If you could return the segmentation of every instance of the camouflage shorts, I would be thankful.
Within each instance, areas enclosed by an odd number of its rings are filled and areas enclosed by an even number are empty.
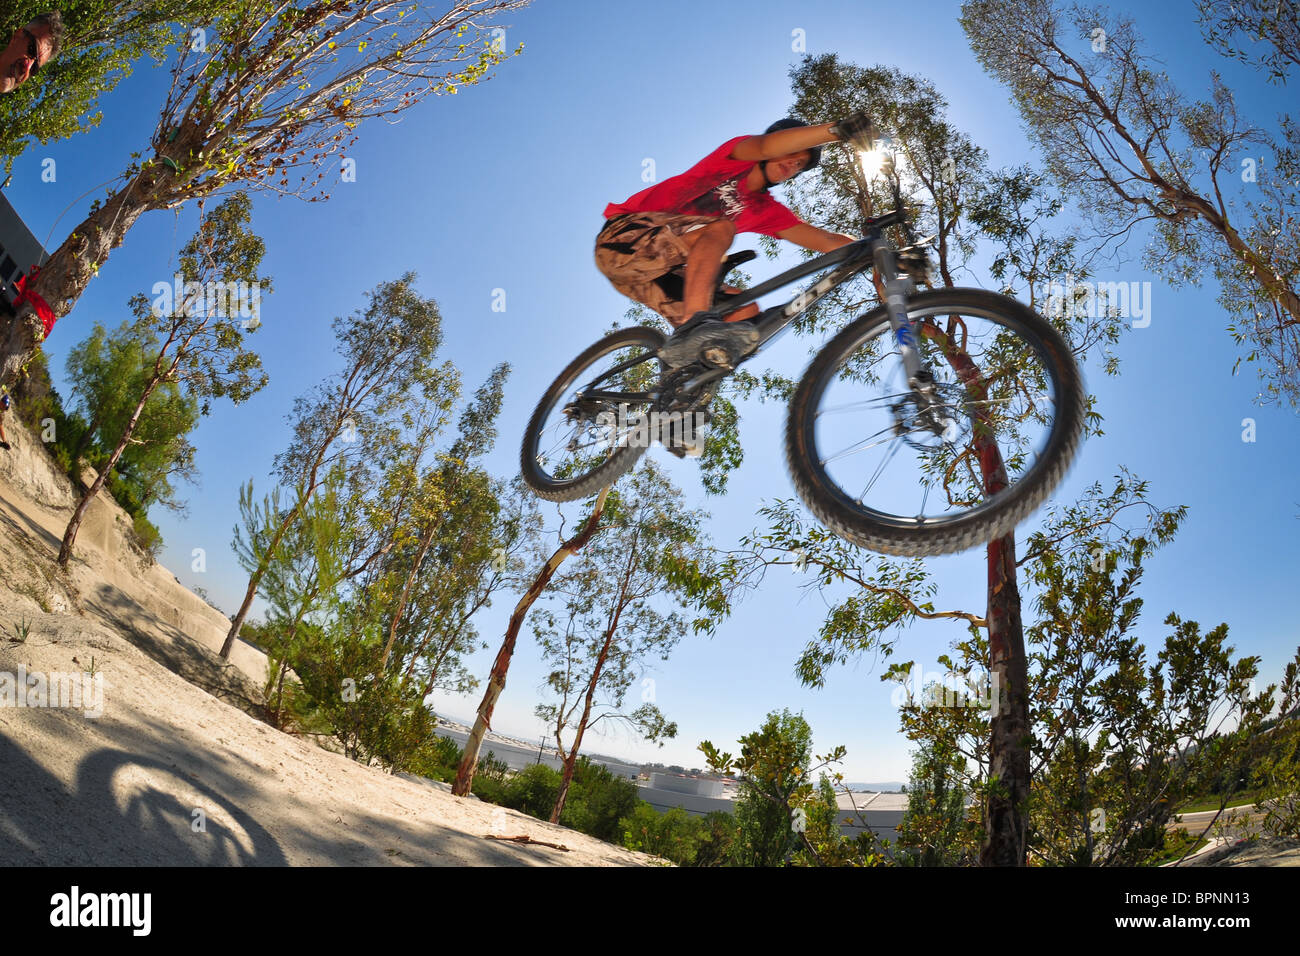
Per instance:
[[[675,324],[682,322],[684,276],[682,270],[690,248],[682,237],[688,232],[717,221],[718,217],[685,215],[661,212],[622,214],[608,219],[596,239],[595,264],[619,292],[645,305]]]

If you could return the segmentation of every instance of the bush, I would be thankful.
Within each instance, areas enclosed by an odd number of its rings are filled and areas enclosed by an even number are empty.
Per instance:
[[[703,829],[697,845],[694,865],[698,867],[716,867],[729,865],[733,844],[737,830],[735,818],[731,814],[724,811],[712,811],[703,818]]]
[[[634,812],[639,801],[639,791],[634,782],[617,777],[602,765],[593,763],[581,756],[575,766],[573,779],[560,823],[611,843],[618,843],[622,836],[621,820]]]
[[[420,703],[402,699],[394,679],[374,679],[382,649],[378,642],[365,640],[365,635],[347,635],[353,639],[338,639],[347,634],[348,622],[332,622],[328,628],[301,627],[294,646],[289,649],[289,662],[305,689],[328,720],[347,757],[366,764],[375,759],[392,772],[406,771],[412,754],[431,733],[435,718]]]
[[[549,819],[558,796],[561,780],[560,773],[547,765],[538,763],[528,767],[513,776],[506,784],[503,805],[541,819]]]
[[[632,814],[621,821],[622,845],[628,849],[648,853],[668,859],[680,866],[692,866],[695,861],[697,848],[705,825],[701,819],[690,816],[680,808],[673,808],[664,813],[660,813],[643,801],[638,803]]]
[[[75,414],[70,415],[65,412],[60,396],[51,383],[44,353],[39,350],[33,357],[24,375],[11,390],[14,413],[29,431],[39,439],[45,433],[47,420],[53,423],[53,442],[43,442],[62,472],[77,480],[72,454],[86,429],[85,423]]]
[[[148,519],[144,514],[137,514],[133,521],[133,535],[136,546],[152,561],[156,561],[163,544],[161,533]]]
[[[423,743],[414,754],[410,763],[410,772],[415,774],[449,783],[454,782],[464,752],[454,741],[447,737],[434,733],[431,738]]]
[[[631,815],[620,821],[622,844],[626,848],[661,856],[681,866],[723,866],[727,863],[735,830],[735,820],[728,812],[714,811],[703,817],[692,816],[677,807],[661,814],[648,804],[641,800]]]
[[[486,756],[481,756],[477,764],[470,791],[482,801],[504,806],[504,799],[509,767],[505,762],[495,759],[494,752],[489,751]]]
[[[54,444],[50,449],[53,459],[62,473],[69,475],[76,483],[77,477],[73,471],[70,452],[66,448],[58,444]]]
[[[585,756],[577,763],[560,820],[561,825],[613,843],[619,843],[622,833],[620,821],[631,814],[639,801],[635,784],[617,777],[601,765],[591,763]],[[546,764],[534,764],[515,774],[509,776],[507,765],[498,761],[490,751],[487,757],[480,759],[472,785],[472,792],[482,800],[518,810],[539,819],[549,820],[559,793],[562,774]]]

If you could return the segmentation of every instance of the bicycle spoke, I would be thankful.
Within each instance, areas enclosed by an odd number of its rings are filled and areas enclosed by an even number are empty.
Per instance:
[[[861,504],[876,481],[883,472],[884,468],[893,458],[901,444],[901,437],[895,437],[893,445],[887,454],[882,460],[861,494],[857,499]]]
[[[638,426],[639,416],[648,410],[656,395],[650,390],[658,380],[657,369],[651,369],[656,353],[642,344],[628,344],[593,357],[589,365],[575,374],[565,389],[554,398],[538,425],[529,458],[544,481],[569,482],[578,480],[602,467],[627,446]]]
[[[937,316],[937,337],[921,340],[922,366],[931,372],[931,384],[923,390],[907,386],[902,352],[894,347],[889,330],[880,324],[839,353],[835,366],[821,373],[823,383],[806,421],[813,427],[810,465],[820,468],[824,482],[852,501],[875,520],[932,526],[957,519],[987,500],[979,457],[973,456],[970,444],[981,433],[996,442],[1011,488],[1043,459],[1058,408],[1057,383],[1040,350],[1027,345],[1019,330],[994,309],[963,311],[934,305],[931,310],[917,308],[913,321]],[[868,354],[872,356],[873,376],[858,374]]]
[[[635,356],[618,364],[589,382],[580,390],[585,393],[595,390],[597,385],[620,373],[654,358],[652,354]]]
[[[816,413],[818,417],[835,412],[839,412],[864,406],[878,405],[879,403],[886,402],[891,399],[904,398],[912,393],[909,392],[880,396],[879,398],[850,403],[829,408],[819,409]]]
[[[894,426],[891,424],[844,450],[825,459],[822,459],[820,463],[824,465],[831,461],[880,445],[884,441],[870,444],[865,444],[876,437],[887,432],[893,431]]]

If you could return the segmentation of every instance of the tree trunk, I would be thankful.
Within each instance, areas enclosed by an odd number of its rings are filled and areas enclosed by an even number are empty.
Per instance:
[[[503,689],[519,631],[530,608],[544,590],[563,561],[586,545],[598,529],[609,488],[601,490],[591,514],[578,534],[561,545],[548,560],[518,603],[509,621],[502,645],[494,662],[487,687],[477,713],[476,720],[466,745],[452,793],[461,797],[469,794],[483,738],[488,730],[495,706]]]
[[[31,290],[48,304],[57,319],[70,312],[94,276],[144,212],[173,205],[175,192],[200,169],[196,166],[193,173],[179,174],[158,160],[165,156],[184,168],[190,164],[189,153],[197,138],[193,130],[181,130],[130,182],[78,225],[45,263],[19,263],[24,270],[39,264],[40,272],[30,284]],[[32,305],[25,302],[13,317],[0,317],[0,385],[11,386],[43,340],[44,331]]]
[[[1014,532],[988,544],[988,623],[991,687],[997,689],[994,699],[996,710],[991,723],[989,776],[994,785],[986,806],[985,842],[980,855],[981,866],[1025,866],[1032,735],[1030,726],[1027,663],[1021,619],[1020,597],[1017,585]]]
[[[1025,866],[1032,737],[1030,724],[1026,658],[1016,571],[1014,530],[987,545],[987,611],[990,663],[990,686],[994,708],[990,732],[990,781],[993,785],[985,807],[985,841],[980,854],[981,866]],[[982,413],[976,413],[973,438],[986,495],[994,495],[1008,486],[1004,460]],[[979,371],[967,353],[956,347],[951,336],[941,331],[931,320],[921,325],[921,333],[941,343],[947,361],[977,402],[987,397],[979,381]]]
[[[66,529],[57,561],[60,566],[66,568],[71,556],[74,543],[86,511],[91,501],[96,497],[123,453],[136,426],[146,404],[159,379],[155,377],[148,384],[108,461],[99,472],[91,486],[82,496]]]
[[[222,660],[227,660],[257,593],[260,582],[269,565],[270,556],[275,552],[292,522],[297,519],[300,509],[307,498],[295,505],[279,526],[266,552],[267,557],[251,575],[244,598],[234,618],[230,629],[219,653]],[[308,492],[308,498],[314,489],[314,484]]]
[[[218,654],[222,660],[228,660],[241,628],[257,592],[264,569],[259,568],[250,578],[243,601],[235,616],[232,620],[232,625]]]
[[[278,728],[282,726],[282,706],[284,679],[287,669],[287,657],[282,660],[279,670],[275,707],[274,711],[275,725]]]
[[[607,633],[587,688],[582,715],[576,729],[574,742],[565,760],[561,784],[550,819],[551,823],[558,824],[570,787],[581,743],[590,718],[597,685],[613,641],[617,625],[618,612]]]

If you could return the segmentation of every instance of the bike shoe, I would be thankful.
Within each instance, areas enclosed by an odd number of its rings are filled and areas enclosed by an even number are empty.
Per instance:
[[[721,347],[727,351],[733,362],[753,349],[759,339],[759,329],[749,320],[730,322],[710,317],[717,313],[700,312],[683,324],[660,350],[659,359],[666,369],[676,369],[696,359],[708,348]]]

